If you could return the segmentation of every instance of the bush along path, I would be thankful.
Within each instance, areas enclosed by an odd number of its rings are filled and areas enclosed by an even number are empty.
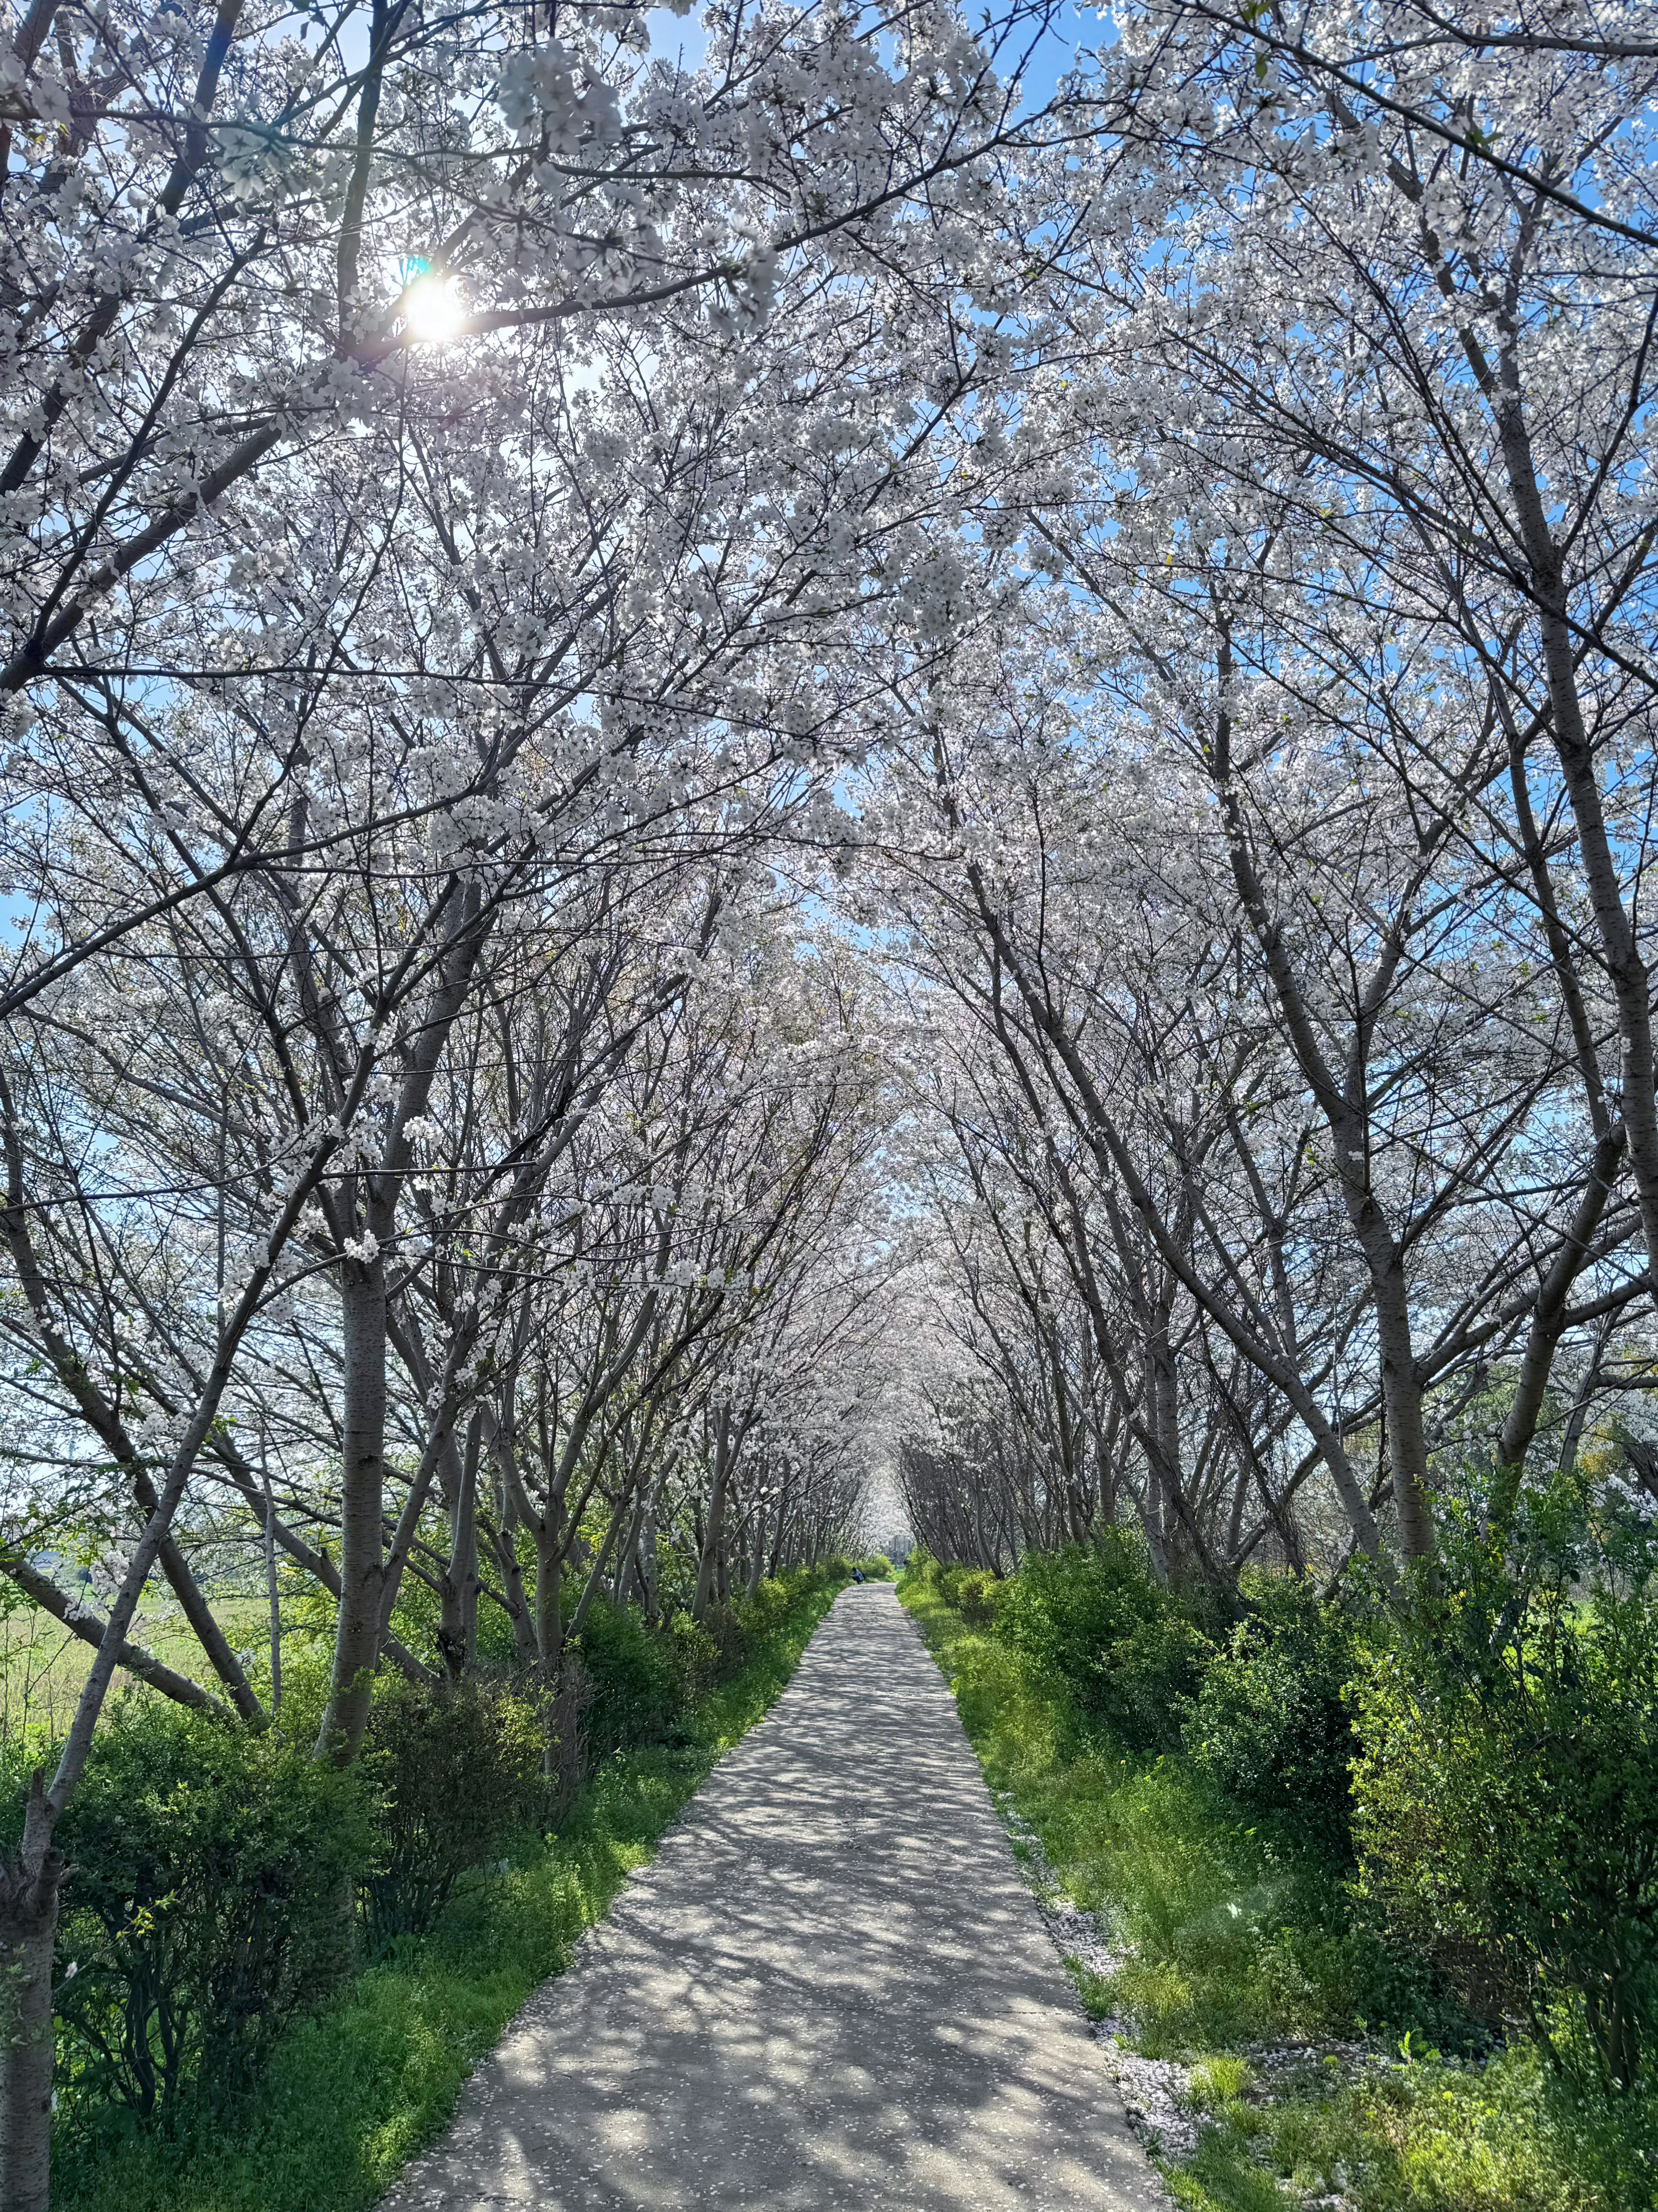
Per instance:
[[[60,2109],[54,2153],[54,2206],[73,2212],[363,2212],[445,2126],[466,2075],[538,1984],[558,1972],[721,1758],[773,1705],[851,1570],[842,1563],[764,1583],[720,1621],[721,1648],[700,1632],[673,1668],[635,1614],[593,1615],[585,1729],[599,1761],[549,1834],[525,1820],[522,1699],[487,1686],[467,1693],[441,1720],[405,1711],[400,1686],[382,1684],[368,1789],[309,1759],[308,1745],[234,1737],[138,1698],[100,1737],[78,1822],[58,1991]],[[355,1940],[333,1900],[356,1887],[355,1969],[342,1960]],[[480,1757],[481,1733],[500,1755]]]
[[[1206,1597],[1161,1586],[1135,1540],[1114,1533],[1099,1547],[1028,1558],[1010,1580],[917,1559],[899,1589],[945,1675],[1054,1943],[1070,1966],[1136,2130],[1177,2203],[1196,2212],[1642,2212],[1658,2201],[1658,2136],[1649,2090],[1606,2084],[1593,2045],[1594,2001],[1515,2016],[1509,1994],[1482,2008],[1478,1951],[1515,1976],[1517,1944],[1474,1943],[1465,1905],[1461,1947],[1408,1941],[1438,1854],[1441,1913],[1450,1911],[1453,1814],[1430,1775],[1413,1813],[1402,1802],[1411,1767],[1388,1746],[1406,1727],[1414,1761],[1430,1765],[1436,1725],[1406,1629],[1382,1628],[1281,1577],[1249,1583],[1225,1619]],[[1582,1808],[1617,1858],[1619,1828],[1639,1823],[1637,1781]],[[1611,1917],[1587,1888],[1573,1909],[1606,1947]],[[1541,1839],[1562,1883],[1573,1869],[1569,1838]],[[1466,1792],[1477,1785],[1466,1714],[1457,1716]],[[1356,1852],[1351,1823],[1357,1760],[1365,1847]],[[1515,1808],[1493,1795],[1486,1811],[1494,1834]],[[1520,1791],[1518,1747],[1505,1752],[1509,1797]],[[1612,1622],[1626,1672],[1629,1626]],[[1592,1729],[1581,1724],[1571,1739],[1582,1762]],[[1557,1635],[1544,1589],[1534,1617]],[[1571,1678],[1582,1688],[1591,1657],[1579,1655]],[[1475,1612],[1465,1575],[1457,1603]]]
[[[702,2212],[735,2203],[799,2212],[1145,2212],[1162,2200],[1014,1863],[945,1689],[890,1587],[872,1584],[842,1593],[778,1706],[701,1790],[662,1851],[584,1946],[570,1973],[540,1991],[469,2086],[455,2126],[439,2149],[410,2168],[386,2212],[474,2212],[481,2205],[539,2206],[545,2212]]]

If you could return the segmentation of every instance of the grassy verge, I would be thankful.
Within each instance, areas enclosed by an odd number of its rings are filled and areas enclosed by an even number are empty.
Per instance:
[[[1355,1925],[1339,1869],[1262,1822],[1247,1820],[1180,1758],[1127,1761],[1082,1724],[1063,1686],[993,1633],[969,1626],[925,1577],[910,1576],[900,1590],[950,1684],[989,1784],[1035,1832],[1066,1894],[1100,1917],[1123,1963],[1108,1978],[1078,1975],[1084,2002],[1096,2017],[1127,2016],[1138,2050],[1191,2067],[1191,2098],[1206,2119],[1194,2154],[1164,2168],[1175,2201],[1192,2212],[1275,2212],[1321,2202],[1332,2212],[1635,2212],[1658,2201],[1643,2129],[1570,2106],[1550,2086],[1531,2047],[1519,2043],[1491,2059],[1455,2056],[1461,2021],[1427,1981]],[[1318,2051],[1320,2041],[1364,2037],[1391,2055],[1358,2066]],[[1270,2087],[1260,2059],[1266,2045],[1279,2057]],[[1305,2064],[1283,2061],[1285,2046],[1306,2045]]]
[[[361,1974],[340,1997],[286,2035],[249,2106],[231,2120],[183,2112],[169,2133],[67,2142],[58,2153],[53,2197],[61,2212],[359,2212],[374,2203],[405,2164],[443,2129],[465,2078],[539,1982],[567,1965],[575,1943],[641,1864],[716,1762],[764,1713],[791,1677],[806,1643],[843,1582],[828,1576],[805,1589],[735,1675],[696,1704],[670,1744],[616,1755],[592,1779],[558,1836],[528,1850],[509,1871],[476,1877],[432,1936]]]

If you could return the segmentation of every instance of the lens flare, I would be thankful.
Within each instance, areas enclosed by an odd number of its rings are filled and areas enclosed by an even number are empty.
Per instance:
[[[452,278],[431,273],[420,276],[409,288],[404,301],[406,327],[410,337],[422,343],[440,343],[457,336],[465,320],[465,307]]]

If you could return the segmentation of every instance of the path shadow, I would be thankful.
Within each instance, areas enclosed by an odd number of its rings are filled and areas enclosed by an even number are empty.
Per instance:
[[[473,2212],[506,2205],[562,2212],[683,2212],[683,2208],[748,2205],[797,2212],[875,2207],[965,2212],[1017,2206],[1071,2212],[1163,2203],[1019,1875],[946,1687],[889,1586],[866,1585],[842,1593],[773,1712],[727,1757],[564,1975],[544,1986],[470,2085],[450,2136],[407,2175],[384,2212]]]

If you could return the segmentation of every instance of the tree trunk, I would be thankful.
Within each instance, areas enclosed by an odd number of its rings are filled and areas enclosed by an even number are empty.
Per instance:
[[[653,1491],[641,1524],[637,1557],[637,1570],[647,1620],[654,1626],[659,1620],[659,1602],[656,1509],[658,1492]]]
[[[1509,1522],[1517,1504],[1527,1458],[1545,1402],[1558,1341],[1566,1328],[1570,1292],[1588,1258],[1588,1249],[1611,1195],[1624,1143],[1624,1126],[1621,1122],[1600,1139],[1565,1243],[1540,1286],[1521,1363],[1514,1398],[1498,1439],[1491,1516],[1498,1527]]]
[[[1403,1263],[1390,1232],[1380,1223],[1380,1208],[1367,1189],[1361,1203],[1350,1200],[1349,1209],[1370,1267],[1382,1384],[1389,1449],[1388,1468],[1399,1521],[1401,1547],[1406,1560],[1425,1561],[1433,1558],[1435,1534],[1427,1488],[1427,1447],[1422,1407],[1423,1391],[1413,1354],[1407,1288]],[[1371,1247],[1386,1243],[1380,1253]]]
[[[346,1260],[341,1271],[344,1405],[342,1516],[341,1590],[332,1675],[317,1753],[348,1765],[358,1753],[367,1723],[380,1651],[384,1575],[384,1506],[387,1322],[384,1257],[379,1252],[372,1261]]]
[[[513,1524],[508,1523],[501,1528],[487,1531],[490,1551],[501,1576],[502,1593],[513,1631],[518,1658],[522,1666],[535,1665],[539,1655],[535,1629],[515,1545]]]
[[[729,1443],[730,1424],[729,1408],[721,1412],[716,1432],[714,1472],[710,1492],[708,1513],[692,1607],[693,1619],[703,1620],[714,1596],[723,1551],[726,1504],[730,1465]]]
[[[52,1980],[55,1934],[64,1863],[52,1840],[56,1817],[46,1804],[42,1776],[37,1772],[32,1785],[23,1840],[17,1852],[0,1863],[0,2212],[48,2212],[54,2044]]]
[[[625,1492],[612,1512],[602,1544],[594,1558],[568,1630],[571,1641],[580,1638],[593,1601],[599,1589],[617,1539],[632,1510],[631,1501]]]
[[[757,1498],[754,1508],[754,1524],[750,1532],[748,1570],[744,1583],[744,1595],[751,1600],[756,1596],[763,1574],[765,1563],[765,1516],[763,1504]]]
[[[1163,1533],[1163,1518],[1161,1503],[1161,1479],[1150,1455],[1145,1455],[1145,1492],[1141,1508],[1141,1520],[1154,1572],[1160,1582],[1167,1585],[1169,1578],[1169,1567]]]
[[[550,1509],[533,1530],[537,1551],[536,1627],[537,1645],[543,1666],[550,1669],[556,1666],[563,1644],[562,1601],[563,1557],[556,1530],[558,1516]]]
[[[452,1680],[459,1680],[475,1656],[477,1584],[477,1486],[479,1423],[474,1414],[464,1455],[451,1435],[442,1459],[443,1493],[450,1525],[450,1552],[441,1584],[440,1616],[437,1636],[440,1653]]]
[[[1116,1454],[1121,1423],[1121,1407],[1114,1398],[1105,1427],[1097,1444],[1096,1470],[1099,1522],[1102,1529],[1112,1526],[1116,1522],[1118,1477]]]

